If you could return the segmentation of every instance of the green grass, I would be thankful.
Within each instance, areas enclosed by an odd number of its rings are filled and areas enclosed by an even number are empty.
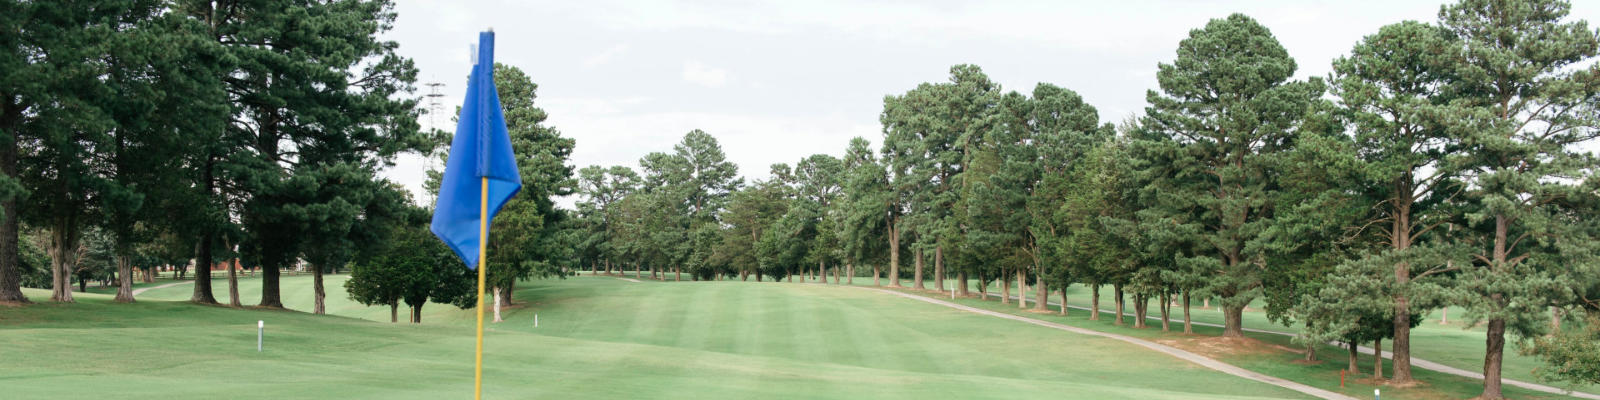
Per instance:
[[[1449,310],[1450,324],[1439,324],[1440,316],[1438,311],[1426,316],[1423,323],[1412,330],[1412,356],[1469,371],[1481,372],[1485,353],[1485,335],[1483,327],[1469,327],[1463,324],[1466,314],[1461,308],[1453,307]],[[1502,371],[1505,378],[1531,382],[1539,382],[1532,371],[1544,365],[1538,358],[1520,354],[1516,343],[1508,346],[1504,355]],[[1277,324],[1267,319],[1259,298],[1244,315],[1244,326],[1248,328],[1297,333],[1301,327]],[[1222,324],[1223,316],[1220,308],[1203,309],[1200,300],[1194,299],[1190,317],[1196,322]],[[1087,307],[1091,304],[1091,289],[1083,285],[1069,286],[1069,305]],[[1103,286],[1100,308],[1108,310],[1114,309],[1114,296],[1111,286]],[[1569,389],[1600,394],[1600,385],[1579,385]],[[996,301],[1000,288],[997,282],[989,286],[990,301]],[[853,281],[856,286],[872,286],[872,280],[870,276],[864,278],[858,277]],[[1252,334],[1250,336],[1287,343],[1286,337]],[[1181,324],[1181,307],[1173,307],[1174,324]],[[1341,354],[1324,354],[1324,359],[1343,361]],[[1419,379],[1427,380],[1421,368],[1413,367],[1414,374]],[[1152,300],[1150,314],[1159,316],[1159,311]],[[978,284],[974,281],[968,286],[975,297]],[[1220,333],[1220,329],[1199,329],[1198,332]],[[934,288],[933,279],[925,279],[925,286]],[[1369,369],[1372,364],[1370,360],[1362,364],[1363,371]],[[1131,319],[1132,300],[1130,296],[1127,313]],[[911,280],[903,278],[900,284],[910,286]],[[1050,302],[1059,301],[1059,295],[1051,295]],[[1034,297],[1030,290],[1029,295],[1030,305]],[[1384,345],[1386,350],[1392,345],[1386,341]],[[886,286],[889,282],[886,277],[883,282]],[[1362,343],[1370,347],[1372,343]],[[1158,322],[1152,321],[1159,328]]]
[[[486,347],[486,398],[682,398],[705,399],[795,398],[1140,398],[1305,398],[1295,392],[1226,375],[1124,343],[971,314],[876,293],[823,286],[721,282],[690,284],[631,283],[607,278],[582,277],[563,281],[536,281],[523,284],[516,295],[523,304],[506,311],[507,321],[490,327]],[[340,275],[328,277],[330,315],[193,305],[159,298],[188,299],[189,285],[148,291],[137,304],[114,304],[108,295],[80,294],[78,303],[0,308],[0,376],[6,398],[75,398],[106,395],[129,399],[244,398],[317,398],[428,399],[465,397],[471,390],[472,312],[430,304],[422,325],[386,323],[387,309],[359,307],[343,299]],[[286,277],[283,300],[292,309],[310,302],[309,277]],[[254,321],[267,320],[267,352],[254,352]],[[244,304],[257,302],[249,283],[240,285]],[[48,293],[29,289],[28,294],[41,301]],[[533,314],[538,313],[542,327],[532,327]]]

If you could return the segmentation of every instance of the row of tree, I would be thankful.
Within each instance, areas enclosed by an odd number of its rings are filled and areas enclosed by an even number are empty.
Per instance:
[[[279,270],[303,264],[315,274],[315,313],[324,312],[322,273],[349,265],[381,265],[394,260],[394,249],[415,250],[427,211],[410,200],[402,187],[376,175],[400,153],[434,153],[446,139],[444,132],[420,130],[413,61],[396,54],[397,43],[379,38],[397,18],[389,1],[269,0],[265,1],[103,0],[78,2],[0,1],[0,92],[0,208],[0,302],[28,303],[20,289],[27,271],[48,268],[49,280],[28,285],[53,289],[51,301],[72,302],[72,279],[116,277],[119,302],[132,302],[134,267],[195,265],[192,302],[215,304],[210,265],[236,259],[262,270],[260,307],[280,307]],[[545,175],[503,215],[540,219],[554,215],[547,196],[565,193],[544,176],[571,173],[562,165],[573,143],[551,130],[535,126],[536,133],[517,137],[524,170]],[[501,89],[514,132],[522,133],[545,118],[532,104],[533,86],[523,77]],[[523,243],[544,239],[538,224],[518,219],[516,226],[533,226],[530,237],[497,236],[499,248],[536,250]],[[440,302],[469,304],[448,279],[434,278]],[[467,270],[457,260],[432,262],[440,277]],[[499,250],[506,264],[524,265],[540,258]],[[228,268],[229,304],[241,305],[234,268]],[[117,269],[108,273],[80,266],[112,261]]]
[[[1500,398],[1500,362],[1508,335],[1532,340],[1528,350],[1548,357],[1550,377],[1581,382],[1600,381],[1595,357],[1578,355],[1595,347],[1600,294],[1600,160],[1582,148],[1600,136],[1600,33],[1568,18],[1569,3],[1552,0],[1467,0],[1442,8],[1436,23],[1408,21],[1382,27],[1335,61],[1330,76],[1295,80],[1296,63],[1266,28],[1243,14],[1213,20],[1180,42],[1173,62],[1160,64],[1145,112],[1118,125],[1102,123],[1096,110],[1070,89],[1040,83],[1031,93],[1005,92],[976,66],[955,65],[947,82],[927,83],[883,101],[881,147],[854,138],[841,157],[822,154],[771,167],[771,178],[745,183],[709,134],[691,131],[671,153],[650,153],[638,168],[589,166],[578,173],[577,261],[598,272],[670,273],[672,279],[781,278],[857,276],[856,266],[870,267],[875,284],[885,272],[892,287],[908,275],[912,288],[941,287],[951,278],[961,292],[999,282],[1002,301],[1011,301],[1011,287],[1033,287],[1035,307],[1045,308],[1047,295],[1074,283],[1092,287],[1097,314],[1100,286],[1112,286],[1121,320],[1124,294],[1134,299],[1134,325],[1143,326],[1148,302],[1156,301],[1166,330],[1173,303],[1182,307],[1184,332],[1190,332],[1191,299],[1217,299],[1225,317],[1224,337],[1243,337],[1245,306],[1261,300],[1272,320],[1304,326],[1306,345],[1393,341],[1392,383],[1412,384],[1409,331],[1429,310],[1461,305],[1472,323],[1487,327],[1483,398]]]

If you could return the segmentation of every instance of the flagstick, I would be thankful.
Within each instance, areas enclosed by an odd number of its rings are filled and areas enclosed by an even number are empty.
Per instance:
[[[479,252],[477,266],[478,277],[477,286],[477,323],[475,377],[475,389],[474,400],[481,400],[482,382],[483,348],[483,303],[486,275],[485,271],[487,238],[488,210],[488,176],[483,176],[481,182],[481,189],[479,247]]]

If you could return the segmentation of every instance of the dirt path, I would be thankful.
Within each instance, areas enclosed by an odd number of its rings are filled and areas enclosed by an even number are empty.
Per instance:
[[[1600,400],[1600,394],[1595,394],[1583,392],[1570,392],[1560,388],[1535,383],[1503,378],[1501,383],[1526,389],[1587,399]],[[1418,358],[1412,357],[1411,362],[1414,367],[1481,380],[1485,378],[1482,373],[1457,368]],[[1294,337],[1296,333],[1249,328],[1243,328],[1244,331]],[[1222,328],[1224,325],[1200,322],[1191,322],[1192,325]],[[1368,355],[1374,351],[1370,347],[1358,346],[1358,351]],[[1069,305],[1069,308],[1088,311],[1090,307],[1075,306]],[[1161,320],[1158,315],[1149,315],[1146,319]],[[1392,359],[1392,354],[1384,350],[1383,357]],[[1059,302],[1048,302],[1047,305],[1059,307]],[[1102,313],[1115,314],[1115,311],[1102,309]],[[1345,345],[1338,343],[1330,342],[1329,344],[1338,347]],[[1174,321],[1181,325],[1181,318]],[[1015,294],[1011,299],[1016,299]],[[1133,315],[1123,314],[1131,317]]]
[[[1232,375],[1285,388],[1323,399],[1355,400],[1354,398],[1333,392],[1247,370],[1190,352],[1173,347],[1131,337],[1096,331],[1014,315],[980,309],[918,295],[883,289],[861,287],[861,289],[881,292],[956,309],[1081,334],[1103,337],[1118,340],[1157,351],[1215,370]]]
[[[194,282],[192,281],[182,281],[178,282],[175,282],[154,286],[147,287],[136,289],[132,291],[132,295],[137,296],[142,293],[149,290],[156,289],[171,287],[184,284],[189,284]]]

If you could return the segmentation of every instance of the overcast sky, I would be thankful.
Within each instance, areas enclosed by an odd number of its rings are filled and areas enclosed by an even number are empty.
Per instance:
[[[425,94],[427,82],[443,83],[441,107],[451,113],[460,102],[470,64],[469,47],[478,32],[492,27],[497,35],[496,61],[523,69],[539,87],[537,105],[549,112],[549,124],[576,141],[572,165],[637,165],[639,158],[651,151],[667,151],[691,129],[701,129],[716,137],[746,180],[766,179],[771,163],[792,163],[815,152],[841,155],[849,139],[861,135],[877,145],[882,136],[878,119],[884,95],[903,93],[919,83],[946,81],[949,66],[965,63],[978,65],[1005,90],[1027,93],[1042,81],[1074,90],[1099,109],[1102,121],[1118,121],[1143,110],[1145,91],[1156,88],[1156,64],[1172,60],[1179,41],[1208,21],[1240,11],[1268,27],[1298,63],[1297,78],[1328,75],[1330,62],[1380,26],[1405,20],[1434,21],[1442,2],[1435,0],[1286,1],[793,1],[764,3],[733,1],[458,1],[398,0],[398,21],[387,37],[400,43],[399,54],[412,58],[421,71],[418,87]],[[427,162],[408,155],[384,174],[419,193]],[[1600,1],[1574,1],[1573,18],[1600,23]]]

